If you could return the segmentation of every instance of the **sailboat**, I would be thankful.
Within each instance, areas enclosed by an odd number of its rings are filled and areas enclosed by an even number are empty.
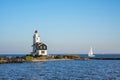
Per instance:
[[[92,47],[91,47],[89,52],[88,55],[90,57],[95,57],[95,55],[94,55]]]

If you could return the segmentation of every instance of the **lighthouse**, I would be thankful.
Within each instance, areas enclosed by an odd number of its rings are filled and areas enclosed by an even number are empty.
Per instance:
[[[40,41],[40,37],[38,31],[36,29],[33,36],[33,46],[32,44],[33,50],[31,54],[34,56],[45,55],[47,55],[47,45]]]

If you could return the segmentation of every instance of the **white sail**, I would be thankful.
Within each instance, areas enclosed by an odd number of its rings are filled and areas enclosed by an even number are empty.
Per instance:
[[[89,52],[88,55],[90,57],[94,57],[95,56],[93,52],[92,47],[91,47]]]

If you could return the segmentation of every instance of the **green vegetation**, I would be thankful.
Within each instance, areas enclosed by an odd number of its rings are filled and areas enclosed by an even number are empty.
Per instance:
[[[36,59],[41,60],[46,60],[47,58],[47,56],[39,56],[37,57],[36,58]]]
[[[26,56],[25,59],[27,61],[32,61],[34,58],[31,56]]]
[[[63,56],[59,55],[57,55],[53,57],[55,58],[53,59],[63,59]]]
[[[62,56],[65,58],[72,59],[80,59],[80,56],[71,54],[72,55],[66,55]]]
[[[2,63],[6,63],[8,61],[6,60],[0,60],[0,65]]]
[[[72,55],[55,55],[53,59],[80,59],[80,56],[79,55],[75,55],[71,54]]]

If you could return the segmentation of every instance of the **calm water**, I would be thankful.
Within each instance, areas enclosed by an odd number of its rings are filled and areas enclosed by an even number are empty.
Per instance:
[[[24,63],[6,64],[0,64],[0,80],[120,80],[120,61],[118,60],[88,60],[84,61],[78,60],[71,60],[67,61],[56,61],[42,62],[38,62],[32,63],[34,62]]]

